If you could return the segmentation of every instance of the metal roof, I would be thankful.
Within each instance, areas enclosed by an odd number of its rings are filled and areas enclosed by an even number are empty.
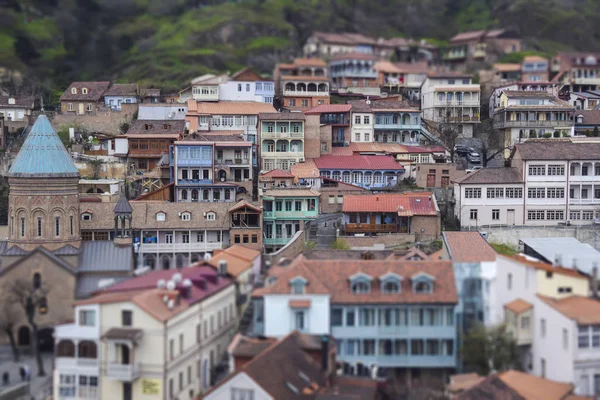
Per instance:
[[[103,289],[107,286],[119,283],[124,281],[130,278],[129,276],[121,276],[91,275],[89,276],[79,276],[77,280],[76,287],[76,299],[85,298],[91,296],[93,293]]]
[[[81,251],[78,272],[126,271],[131,271],[133,264],[133,251],[131,246],[117,246],[111,241],[108,240],[104,241],[82,241],[80,251]]]
[[[133,209],[127,199],[123,193],[121,193],[120,197],[114,209],[114,213],[117,214],[129,214],[133,213]]]
[[[67,151],[45,115],[40,115],[37,119],[26,139],[9,171],[9,176],[16,177],[79,177],[79,173]]]
[[[558,264],[566,268],[575,269],[591,276],[595,263],[600,268],[600,251],[594,249],[591,245],[583,243],[573,237],[553,237],[551,238],[520,238],[523,243],[541,256],[548,262],[553,263],[559,258]]]

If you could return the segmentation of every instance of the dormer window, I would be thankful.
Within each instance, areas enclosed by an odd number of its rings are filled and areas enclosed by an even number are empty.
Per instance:
[[[435,278],[429,274],[423,273],[419,273],[412,277],[413,293],[433,293],[433,285]]]
[[[152,128],[152,124],[145,124],[144,127],[145,130],[151,130]]]
[[[77,94],[77,88],[72,88],[71,91],[72,94]]]
[[[88,94],[88,89],[86,88],[82,88],[82,94]]]
[[[85,212],[81,214],[81,219],[85,221],[89,221],[92,220],[92,214],[88,212]]]
[[[304,278],[300,276],[297,276],[289,281],[291,289],[291,294],[297,294],[295,295],[305,294],[306,284],[307,286],[308,281]]]
[[[583,115],[578,115],[577,118],[577,123],[582,124],[584,120],[584,119]]]
[[[399,293],[401,290],[401,282],[403,278],[399,275],[390,272],[384,275],[379,278],[381,283],[381,291],[384,293]]]
[[[13,98],[9,98],[8,100],[8,104],[13,105],[16,103],[15,99]]]
[[[356,294],[369,293],[371,289],[371,284],[372,278],[368,275],[361,272],[354,275],[350,277],[350,283],[352,292]]]
[[[156,216],[156,221],[161,221],[161,222],[166,220],[166,213],[162,212],[157,212],[155,216]]]
[[[206,215],[206,220],[211,221],[215,221],[216,219],[216,213],[214,212],[207,212]]]
[[[191,213],[186,211],[181,213],[180,217],[182,221],[190,221],[191,219]]]

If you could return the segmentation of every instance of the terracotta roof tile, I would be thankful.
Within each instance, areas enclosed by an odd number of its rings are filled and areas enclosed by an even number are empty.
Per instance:
[[[261,178],[292,178],[295,176],[291,173],[280,169],[274,169],[262,174],[259,176],[259,180],[261,180]]]
[[[311,302],[311,300],[289,300],[289,307],[292,308],[310,308]]]
[[[396,68],[402,73],[406,73],[411,74],[409,73],[420,74],[425,74],[429,71],[429,67],[426,62],[413,63],[399,62],[395,64]]]
[[[398,303],[456,303],[458,299],[455,284],[452,261],[429,261],[365,260],[308,260],[299,255],[290,266],[284,268],[284,272],[278,274],[276,282],[272,285],[261,289],[260,293],[252,295],[283,294],[290,294],[289,280],[300,275],[309,282],[306,289],[306,294],[331,294],[331,304]],[[413,293],[411,277],[420,273],[425,273],[434,277],[434,287],[432,294]],[[363,273],[373,278],[371,292],[364,294],[352,294],[349,278],[358,273]],[[390,294],[381,292],[379,277],[391,272],[403,277],[401,284],[401,292]]]
[[[520,72],[522,67],[521,64],[502,63],[498,63],[493,65],[494,70],[501,72]]]
[[[104,93],[108,88],[110,86],[110,82],[106,81],[99,82],[72,82],[65,92],[61,95],[60,100],[63,101],[67,101],[71,100],[76,101],[99,101],[103,97]],[[82,89],[86,88],[88,90],[88,94],[83,94]],[[73,94],[72,92],[72,88],[77,88],[77,93]]]
[[[518,151],[523,160],[597,160],[600,153],[600,143],[579,143],[568,140],[553,139],[539,140],[531,140],[515,145],[515,151]]]
[[[297,66],[310,66],[325,67],[326,65],[325,61],[322,60],[317,58],[297,58],[293,60],[293,64]]]
[[[523,254],[518,254],[513,256],[498,255],[498,257],[518,262],[523,265],[537,269],[558,274],[565,275],[585,280],[589,279],[587,277],[576,270],[569,268],[565,268],[561,266],[556,266],[543,262],[539,260],[535,260],[530,257]]]
[[[522,299],[518,298],[506,304],[505,303],[504,308],[505,308],[515,313],[515,314],[519,314],[533,308],[533,304],[530,303]]]
[[[561,400],[573,391],[573,385],[568,383],[562,383],[546,379],[522,372],[514,370],[508,370],[498,375],[499,379],[518,393],[527,400],[536,400],[540,399],[549,400]]]
[[[185,120],[136,120],[132,121],[126,135],[149,134],[182,134],[185,129]]]
[[[207,263],[217,269],[221,260],[227,261],[227,273],[237,278],[242,274],[253,267],[255,259],[260,256],[261,252],[239,245],[235,244],[228,248],[215,254]]]
[[[482,30],[477,30],[479,31],[473,31],[463,32],[456,35],[450,39],[450,43],[455,42],[473,40],[479,39],[483,37],[486,31]]]
[[[454,232],[448,231],[442,233],[443,239],[449,254],[451,260],[455,262],[464,263],[491,262],[496,260],[496,252],[482,236],[479,232]]]
[[[540,56],[530,55],[532,56],[526,56],[524,57],[523,62],[528,62],[543,61],[548,62],[548,59],[545,58]]]
[[[342,210],[344,213],[355,212],[384,212],[393,213],[397,212],[401,215],[425,215],[434,216],[438,215],[434,201],[429,198],[434,195],[430,192],[419,192],[412,194],[387,194],[365,195],[349,195],[345,196]]]
[[[322,104],[303,112],[306,115],[326,113],[341,113],[348,112],[352,109],[352,105],[348,104]]]
[[[272,105],[267,103],[253,102],[231,101],[207,102],[201,102],[193,100],[188,100],[188,111],[187,115],[257,115],[261,113],[272,113],[276,112]]]
[[[478,384],[467,389],[457,395],[454,399],[457,400],[480,400],[484,399],[505,400],[529,400],[522,396],[515,390],[502,381],[495,373],[486,378]]]
[[[315,178],[320,176],[319,170],[316,165],[313,159],[307,159],[302,163],[296,163],[291,167],[290,171],[296,178],[300,179],[304,179]]]
[[[462,374],[450,375],[450,383],[447,387],[448,390],[454,393],[469,389],[474,386],[482,382],[486,378],[481,376],[476,373],[466,373]]]
[[[138,96],[138,84],[112,84],[109,88],[104,94],[104,96]]]
[[[548,305],[567,317],[582,325],[600,324],[600,301],[591,298],[575,295],[560,299],[554,299],[544,296],[538,294],[537,296]]]
[[[296,189],[275,188],[271,189],[265,190],[264,189],[263,196],[268,197],[317,197],[321,195],[318,191],[307,189]]]
[[[275,113],[259,113],[259,119],[269,121],[269,120],[302,121],[306,120],[304,113],[300,112],[279,112]]]
[[[497,168],[483,168],[477,171],[466,174],[464,176],[454,179],[454,182],[461,184],[488,184],[492,183],[501,184],[522,184],[523,181],[518,169],[513,167],[499,167]]]
[[[357,170],[371,170],[404,171],[403,166],[398,163],[392,156],[365,156],[361,155],[343,156],[325,155],[314,160],[315,164],[319,170],[334,169]]]

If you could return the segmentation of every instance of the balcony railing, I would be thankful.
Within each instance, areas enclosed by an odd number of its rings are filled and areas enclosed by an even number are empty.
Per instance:
[[[212,179],[178,179],[177,183],[179,184],[177,185],[203,185],[212,184]]]
[[[284,245],[288,243],[292,238],[293,237],[288,237],[278,236],[280,237],[263,238],[263,244],[268,245]]]
[[[300,151],[274,151],[276,152],[263,151],[261,156],[264,158],[296,158],[296,159],[305,157],[304,156],[304,152]]]
[[[379,224],[357,223],[348,223],[344,225],[344,229],[346,233],[408,233],[408,227],[400,227],[395,224]]]
[[[112,363],[108,362],[106,370],[106,376],[110,379],[118,380],[122,381],[127,382],[135,381],[140,375],[140,363],[126,364]]]
[[[283,92],[284,96],[302,97],[321,96],[329,96],[329,91],[304,91],[288,90],[284,90]]]
[[[303,211],[275,211],[263,212],[263,218],[266,219],[278,218],[289,219],[308,219],[315,218],[319,215],[317,210],[305,210]]]
[[[351,364],[360,363],[367,365],[375,364],[381,367],[417,367],[454,367],[456,362],[455,356],[451,355],[383,355],[369,355],[347,356],[342,354],[338,356],[339,360],[347,362]]]
[[[223,242],[197,242],[195,243],[144,243],[140,244],[139,251],[142,252],[194,252],[210,251],[223,248]]]
[[[304,132],[268,132],[262,131],[261,135],[263,139],[269,138],[276,139],[283,139],[287,138],[298,139],[303,139],[304,137]]]
[[[479,107],[480,103],[479,99],[475,100],[470,99],[472,100],[435,100],[434,102],[434,106],[445,107],[458,107],[462,106],[473,107]]]
[[[462,116],[452,116],[448,118],[447,117],[448,122],[479,122],[480,120],[479,116],[476,116],[464,115]]]
[[[374,127],[374,129],[384,129],[405,130],[417,130],[421,129],[421,125],[417,124],[413,124],[393,123],[378,123],[376,120]]]
[[[569,204],[576,204],[580,205],[591,204],[600,204],[600,198],[570,198],[569,200]]]
[[[578,77],[573,79],[572,78],[573,83],[583,85],[600,85],[600,77],[586,77],[588,78],[582,77]]]
[[[569,180],[573,182],[588,182],[593,183],[600,182],[600,175],[576,175],[572,174],[569,176]]]
[[[69,357],[56,357],[56,364],[57,368],[96,368],[100,365],[98,359],[87,358]]]
[[[552,128],[557,127],[568,127],[573,126],[573,122],[565,120],[530,120],[508,121],[494,120],[495,127],[502,128],[525,128],[548,127]]]
[[[242,159],[244,158],[224,159],[219,159],[219,158],[215,160],[215,164],[220,165],[244,165],[249,166],[250,164],[250,159],[248,158]]]

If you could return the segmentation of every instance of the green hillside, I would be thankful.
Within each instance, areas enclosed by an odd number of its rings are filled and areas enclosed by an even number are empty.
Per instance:
[[[4,71],[19,71],[32,84],[41,84],[48,91],[62,90],[71,80],[108,79],[177,88],[192,77],[211,71],[233,71],[247,64],[264,73],[270,73],[275,62],[298,54],[304,41],[313,30],[336,31],[354,31],[377,37],[400,36],[446,40],[458,31],[499,26],[516,29],[526,40],[529,50],[551,53],[561,49],[598,50],[600,33],[600,2],[593,0],[244,0],[237,1],[211,0],[6,0],[0,4],[0,66],[5,67]]]

